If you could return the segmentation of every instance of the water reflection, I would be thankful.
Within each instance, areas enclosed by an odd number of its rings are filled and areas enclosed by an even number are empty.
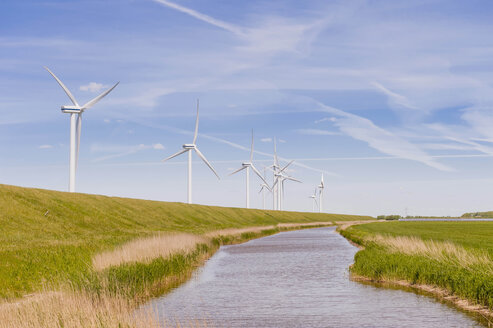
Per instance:
[[[472,318],[429,297],[400,290],[386,289],[350,281],[347,268],[352,262],[357,250],[331,228],[320,228],[286,232],[241,244],[223,247],[197,272],[192,280],[167,295],[148,304],[171,324],[176,320],[183,323],[196,319],[205,320],[214,327],[441,327],[480,327],[479,323]]]

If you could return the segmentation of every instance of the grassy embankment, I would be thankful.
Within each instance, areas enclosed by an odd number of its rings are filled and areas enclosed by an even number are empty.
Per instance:
[[[163,293],[187,279],[196,267],[216,251],[221,244],[239,242],[294,227],[286,223],[331,222],[349,220],[365,220],[369,217],[326,214],[252,210],[162,202],[68,193],[0,185],[0,299],[4,300],[0,307],[0,316],[11,319],[2,321],[1,327],[14,326],[28,317],[34,321],[33,325],[80,326],[105,326],[132,325],[134,318],[129,318],[128,311],[149,298]],[[19,310],[18,304],[23,304],[23,311]],[[73,311],[84,311],[74,315]]]
[[[473,310],[490,317],[493,309],[493,222],[390,222],[378,224],[373,223],[353,226],[341,232],[344,236],[365,247],[355,255],[355,262],[351,269],[352,273],[357,276],[369,278],[374,281],[385,282],[400,282],[405,281],[411,285],[420,285],[431,291],[427,286],[439,287],[433,292],[445,297],[449,297],[458,305],[466,309]],[[461,298],[470,302],[462,302]]]

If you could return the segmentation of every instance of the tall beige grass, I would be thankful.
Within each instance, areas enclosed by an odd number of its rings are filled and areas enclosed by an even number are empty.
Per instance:
[[[202,236],[182,233],[162,233],[157,235],[149,237],[134,240],[120,246],[111,251],[101,253],[94,256],[92,263],[95,270],[103,270],[112,266],[117,266],[126,263],[140,262],[147,263],[159,257],[166,258],[175,253],[193,251],[199,243],[208,243],[209,239]]]
[[[71,292],[43,292],[14,302],[0,303],[0,328],[29,328],[46,327],[97,328],[106,327],[146,327],[153,328],[159,326],[154,314],[149,310],[145,312],[134,313],[134,306],[122,297],[90,295],[84,292]]]
[[[251,232],[258,233],[264,230],[267,230],[276,228],[276,226],[272,225],[268,226],[263,226],[244,228],[233,228],[218,230],[212,231],[205,234],[205,236],[209,237],[228,236],[232,236],[239,235],[243,233]]]
[[[412,255],[418,255],[439,261],[453,263],[464,268],[468,268],[477,265],[482,265],[493,272],[493,262],[489,255],[485,252],[475,251],[470,251],[459,245],[446,241],[424,240],[417,237],[398,236],[394,237],[388,236],[376,235],[368,239],[386,247],[392,251]]]

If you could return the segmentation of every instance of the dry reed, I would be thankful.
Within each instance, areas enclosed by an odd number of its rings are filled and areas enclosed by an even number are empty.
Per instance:
[[[121,297],[98,295],[92,295],[82,292],[69,291],[71,292],[45,292],[33,295],[14,302],[0,304],[0,328],[66,327],[76,328],[109,327],[158,327],[158,321],[154,319],[155,315],[149,310],[144,312],[134,313],[134,307],[129,301]]]
[[[469,268],[475,265],[481,265],[486,266],[493,273],[493,263],[487,252],[474,251],[470,251],[459,245],[446,241],[423,240],[417,237],[398,236],[394,237],[377,235],[369,238],[369,240],[386,247],[392,251],[410,255],[418,255],[442,262],[452,263],[465,268]]]
[[[205,234],[205,236],[209,237],[228,236],[241,235],[242,233],[246,233],[251,232],[258,233],[264,230],[267,230],[276,228],[276,226],[271,225],[269,226],[263,226],[244,228],[233,228],[218,230],[212,231]]]
[[[176,253],[193,251],[199,243],[208,243],[210,239],[200,236],[191,234],[179,233],[162,233],[157,235],[131,241],[118,247],[111,251],[104,252],[96,255],[93,259],[93,267],[97,270],[103,270],[112,266],[117,266],[126,263],[131,263],[136,262],[147,263],[157,258],[161,257],[166,258]]]

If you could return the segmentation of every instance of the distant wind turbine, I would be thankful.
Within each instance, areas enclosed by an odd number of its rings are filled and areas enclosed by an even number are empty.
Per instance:
[[[317,198],[317,188],[315,188],[313,195],[309,196],[309,198],[311,198],[313,200],[312,205],[312,212],[315,212],[315,208],[318,207]]]
[[[118,82],[112,87],[91,100],[82,106],[80,106],[70,91],[52,71],[46,67],[44,67],[54,78],[62,88],[73,103],[73,106],[62,106],[61,109],[63,113],[70,113],[70,146],[69,169],[69,192],[75,192],[75,182],[76,172],[79,154],[81,131],[82,117],[82,113],[97,103],[115,88],[120,83]]]
[[[272,192],[272,190],[267,183],[266,184],[265,182],[261,184],[261,187],[259,191],[259,195],[261,192],[262,196],[262,206],[264,210],[266,209],[265,204],[265,189],[266,189],[271,192]],[[266,167],[264,167],[264,180],[262,181],[265,181],[266,173]]]
[[[319,212],[322,212],[323,210],[323,198],[324,182],[323,175],[322,173],[320,185],[318,186],[319,190]]]
[[[249,174],[250,167],[256,175],[267,185],[267,183],[263,176],[261,174],[254,165],[253,162],[254,144],[253,129],[252,131],[251,150],[250,154],[250,158],[249,162],[244,162],[242,163],[242,167],[235,171],[230,174],[231,175],[235,174],[243,170],[247,171],[246,172],[246,208],[250,208],[250,200],[249,179],[250,181]]]
[[[190,205],[192,202],[192,150],[194,150],[197,154],[211,170],[220,180],[220,177],[212,166],[206,158],[200,151],[196,145],[197,135],[198,137],[199,115],[199,100],[197,100],[197,114],[196,119],[195,130],[193,140],[191,144],[184,144],[182,150],[174,154],[163,160],[163,162],[167,161],[171,159],[184,153],[188,152],[188,196],[187,200]]]
[[[284,190],[284,181],[287,180],[295,181],[300,183],[302,182],[298,180],[283,173],[295,160],[290,161],[288,164],[281,168],[278,158],[277,153],[276,142],[276,138],[274,138],[274,160],[273,164],[269,167],[273,172],[273,183],[272,187],[273,199],[273,208],[276,210],[282,210],[282,202]]]
[[[301,181],[290,176],[284,173],[288,166],[292,164],[295,161],[293,160],[290,162],[276,173],[274,174],[276,179],[274,184],[272,188],[274,188],[277,184],[278,200],[278,210],[282,210],[283,208],[283,199],[285,194],[284,183],[287,180],[302,183]]]

